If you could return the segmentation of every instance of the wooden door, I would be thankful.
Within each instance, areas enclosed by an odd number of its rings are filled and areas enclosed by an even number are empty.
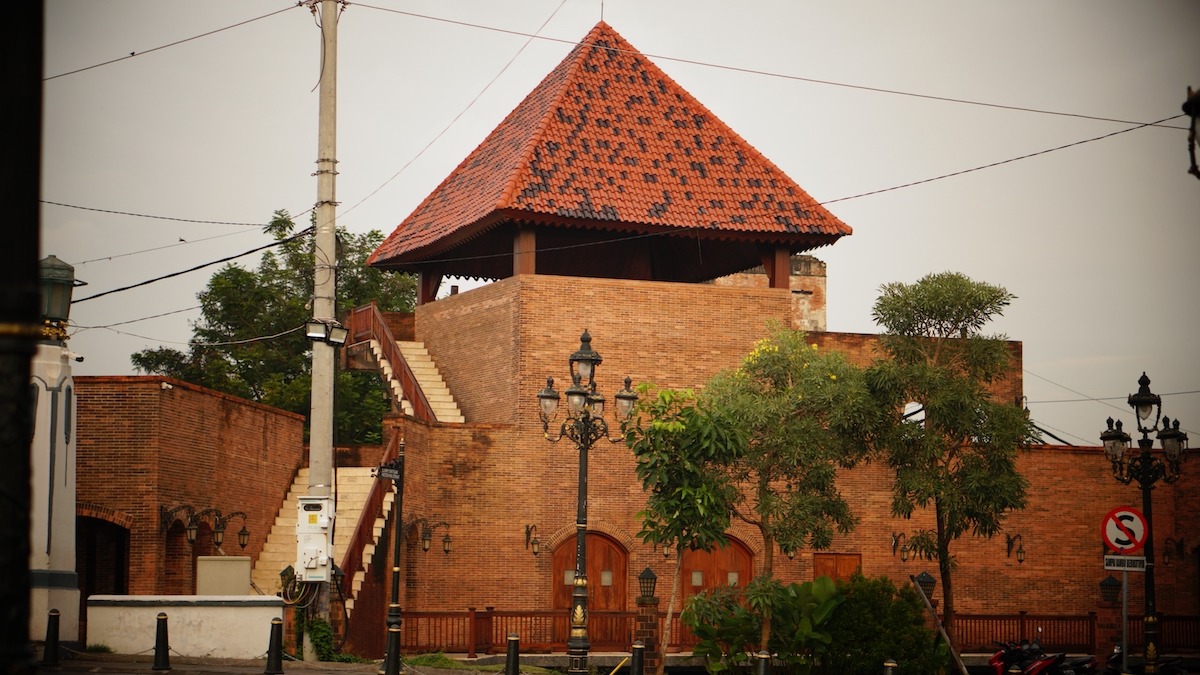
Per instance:
[[[861,569],[861,554],[852,554],[819,552],[814,554],[814,577],[828,576],[836,582],[849,580],[853,573]]]
[[[627,651],[631,643],[632,625],[630,617],[626,616],[629,577],[627,552],[615,541],[602,534],[590,532],[586,535],[588,596],[588,635],[592,650]],[[576,550],[576,540],[572,538],[557,546],[553,554],[553,608],[557,610],[571,609]],[[565,645],[569,632],[569,621],[555,621],[554,641]]]
[[[728,547],[714,549],[712,552],[684,550],[680,583],[683,600],[697,593],[722,586],[732,586],[743,587],[751,580],[753,572],[753,558],[749,548],[739,541],[730,537]]]

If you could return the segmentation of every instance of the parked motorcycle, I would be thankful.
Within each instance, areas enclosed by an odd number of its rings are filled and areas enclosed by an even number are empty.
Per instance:
[[[1121,669],[1122,655],[1121,644],[1116,644],[1106,662],[1106,668],[1100,675],[1121,675],[1126,672],[1133,673],[1140,673],[1144,671],[1140,664],[1132,664],[1127,672]],[[1158,672],[1164,675],[1187,675],[1187,669],[1183,666],[1181,657],[1173,657],[1166,659],[1160,659],[1157,663]]]
[[[1099,671],[1099,666],[1095,658],[1088,656],[1075,658],[1068,661],[1066,653],[1048,654],[1044,652],[1039,642],[1022,641],[1021,643],[1009,642],[994,642],[999,649],[988,661],[993,675],[1007,675],[1015,665],[1023,675],[1096,675]],[[1119,670],[1119,656],[1117,662]]]

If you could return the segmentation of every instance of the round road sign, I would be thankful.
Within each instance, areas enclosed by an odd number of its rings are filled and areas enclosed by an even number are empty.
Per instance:
[[[1126,506],[1115,508],[1106,515],[1102,523],[1102,535],[1106,546],[1112,551],[1123,554],[1132,554],[1143,548],[1149,530],[1144,515],[1136,509]]]

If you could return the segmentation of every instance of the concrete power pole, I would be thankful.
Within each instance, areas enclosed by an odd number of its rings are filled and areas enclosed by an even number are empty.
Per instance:
[[[322,38],[318,136],[316,225],[314,247],[314,295],[312,301],[312,317],[318,321],[335,321],[336,266],[336,91],[338,0],[309,0],[309,8],[319,16]],[[325,340],[313,340],[312,347],[309,472],[308,496],[331,498],[333,479],[333,396],[335,377],[335,347]],[[326,502],[326,509],[329,559],[321,565],[324,569],[318,592],[317,613],[328,621],[330,572],[333,566],[332,533],[335,514],[331,500]],[[306,635],[305,658],[316,658],[309,650],[310,645]]]

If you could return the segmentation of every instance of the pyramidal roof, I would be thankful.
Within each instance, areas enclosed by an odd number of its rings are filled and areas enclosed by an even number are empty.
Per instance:
[[[831,243],[852,230],[602,21],[395,230],[371,256],[369,265],[412,270],[439,259],[446,274],[491,277],[508,276],[502,269],[451,263],[490,250],[512,254],[511,229],[514,223],[539,228],[538,246],[548,239],[542,232],[572,230],[575,237],[656,232],[668,238],[683,237],[785,246],[793,253]],[[714,272],[727,273],[754,266],[758,260],[743,256]],[[478,240],[493,236],[503,241],[487,247]]]

